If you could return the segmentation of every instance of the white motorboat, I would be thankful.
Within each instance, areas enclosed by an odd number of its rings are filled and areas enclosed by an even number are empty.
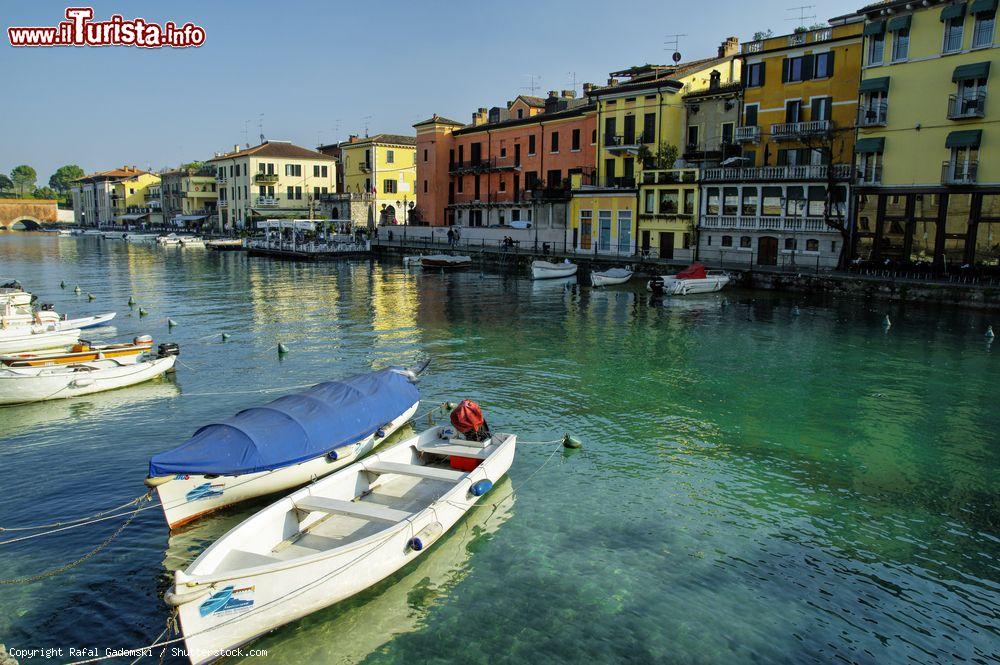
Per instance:
[[[425,256],[419,255],[412,256],[403,256],[403,263],[404,267],[421,267],[421,262]]]
[[[532,274],[532,279],[536,280],[568,277],[576,274],[578,267],[577,265],[566,260],[562,263],[553,263],[546,261],[537,260],[532,262],[531,266]]]
[[[161,236],[157,237],[156,242],[161,245],[179,245],[181,241],[180,242],[180,237],[173,233],[165,236]]]
[[[435,427],[352,465],[295,492],[258,512],[225,534],[182,571],[174,572],[174,587],[164,596],[167,603],[177,608],[188,657],[195,665],[212,660],[217,654],[246,643],[271,630],[347,598],[379,582],[418,557],[439,539],[507,473],[515,454],[516,436],[498,433],[481,443],[449,438],[450,429]],[[476,464],[470,472],[454,468],[456,459]]]
[[[203,238],[196,236],[180,236],[179,239],[181,246],[186,247],[205,247],[205,242]]]
[[[30,306],[35,298],[31,293],[25,291],[19,282],[15,280],[5,280],[0,283],[0,305],[23,306]]]
[[[590,274],[592,286],[596,287],[621,284],[628,282],[635,272],[628,268],[613,268],[605,271],[592,271]]]
[[[36,309],[28,305],[14,305],[7,301],[0,312],[0,330],[26,329],[35,326],[50,327],[54,330],[61,330],[84,329],[103,326],[116,317],[116,313],[112,312],[91,316],[72,319],[65,318],[53,310],[51,305],[43,305]]]
[[[57,330],[64,330],[76,328],[79,329],[86,329],[104,326],[116,317],[116,312],[110,312],[102,314],[72,319],[61,319],[56,324]]]
[[[121,388],[144,382],[161,375],[172,369],[176,360],[175,352],[155,357],[147,356],[137,362],[126,362],[116,359],[106,359],[72,364],[24,367],[8,367],[0,369],[0,406],[67,398]]]
[[[669,275],[653,278],[647,284],[647,290],[656,293],[661,292],[667,295],[685,295],[714,292],[719,291],[730,282],[729,274],[723,271],[706,270],[703,264],[695,262],[687,268],[674,275]]]
[[[86,229],[82,231],[82,235],[103,236],[103,231],[93,228],[89,228],[91,229]]]
[[[150,353],[153,343],[153,338],[147,335],[135,337],[131,343],[105,344],[92,344],[82,340],[70,347],[43,351],[34,351],[0,355],[0,365],[11,366],[41,366],[59,364],[71,364],[90,361],[114,358],[124,363],[137,362],[142,355]]]
[[[79,339],[81,331],[79,329],[57,330],[51,325],[0,330],[0,354],[6,354],[59,348],[75,344]]]
[[[59,229],[58,231],[59,235],[68,236],[75,235],[74,231],[70,229]]]
[[[158,237],[158,234],[152,233],[143,233],[129,232],[124,235],[124,240],[129,243],[137,244],[150,243],[155,242]]]
[[[472,265],[472,260],[470,256],[460,255],[456,256],[439,254],[439,255],[420,256],[420,264],[422,268],[430,268],[455,269],[468,267]]]
[[[419,391],[415,384],[418,372],[395,367],[336,381],[321,383],[302,393],[284,396],[268,404],[242,411],[228,420],[199,428],[187,442],[172,450],[151,457],[146,484],[156,489],[169,528],[175,528],[208,513],[239,502],[296,487],[331,473],[364,456],[403,425],[414,415],[419,403]]]
[[[126,240],[127,233],[123,231],[109,231],[100,233],[105,240]]]

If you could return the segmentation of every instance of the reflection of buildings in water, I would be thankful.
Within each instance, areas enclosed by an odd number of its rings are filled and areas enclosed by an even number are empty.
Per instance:
[[[247,280],[253,328],[252,332],[260,332],[273,324],[297,324],[326,329],[340,320],[338,302],[341,297],[339,280],[341,276],[335,271],[326,272],[320,264],[305,265],[264,259],[253,262],[247,272]],[[268,337],[267,342],[272,343]]]
[[[160,377],[151,381],[126,388],[74,398],[41,402],[0,408],[0,438],[31,431],[44,426],[71,421],[82,421],[126,410],[133,413],[137,408],[148,403],[175,397],[182,393],[172,379]]]

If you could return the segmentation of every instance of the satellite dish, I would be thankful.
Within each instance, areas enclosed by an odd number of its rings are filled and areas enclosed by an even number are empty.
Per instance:
[[[672,56],[674,63],[678,63],[682,60],[682,56],[680,52],[674,52]]]

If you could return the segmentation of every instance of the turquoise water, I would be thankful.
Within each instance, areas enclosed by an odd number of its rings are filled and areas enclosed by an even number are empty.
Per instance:
[[[637,286],[599,291],[490,275],[407,272],[397,263],[284,264],[238,254],[146,247],[44,235],[0,234],[0,274],[16,277],[63,313],[88,314],[117,309],[116,329],[93,337],[126,339],[144,331],[180,343],[182,364],[174,378],[102,395],[0,410],[0,527],[30,524],[97,511],[139,495],[149,455],[182,442],[199,425],[281,394],[253,394],[430,356],[435,360],[421,387],[426,405],[469,396],[481,402],[492,425],[537,442],[573,432],[586,443],[579,452],[525,444],[494,500],[518,487],[496,511],[487,501],[417,563],[366,593],[270,634],[252,645],[268,654],[245,662],[412,663],[660,662],[665,663],[1000,663],[1000,441],[997,354],[982,335],[996,315],[956,309],[927,309],[854,301],[811,302],[746,291],[656,303]],[[128,648],[150,643],[165,628],[168,575],[253,510],[249,507],[212,517],[170,539],[158,511],[144,511],[107,549],[69,572],[30,586],[0,586],[0,641],[12,648]],[[78,558],[118,528],[114,521],[0,548],[0,578],[34,574]],[[131,294],[150,314],[141,320],[126,304]],[[291,351],[279,361],[275,345],[281,340]]]

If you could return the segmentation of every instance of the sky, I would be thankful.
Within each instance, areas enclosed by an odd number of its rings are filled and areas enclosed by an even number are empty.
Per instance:
[[[538,94],[575,87],[578,95],[583,82],[605,83],[609,73],[635,64],[669,62],[674,48],[666,43],[672,34],[683,33],[678,46],[684,60],[711,57],[727,35],[749,40],[755,31],[770,29],[781,35],[795,30],[801,0],[505,0],[501,2],[469,2],[376,0],[368,2],[286,0],[213,2],[136,0],[77,4],[94,8],[95,20],[106,20],[113,14],[155,22],[196,23],[207,31],[204,46],[186,49],[117,47],[11,48],[7,38],[8,26],[53,26],[64,19],[65,2],[2,0],[0,50],[3,95],[0,99],[0,173],[26,162],[37,170],[39,186],[62,164],[75,163],[88,172],[129,164],[156,170],[210,157],[237,144],[256,144],[260,134],[311,148],[368,132],[414,134],[412,125],[436,113],[466,123],[476,108],[501,105],[518,94]],[[860,0],[823,0],[805,11],[810,24],[858,10]]]

